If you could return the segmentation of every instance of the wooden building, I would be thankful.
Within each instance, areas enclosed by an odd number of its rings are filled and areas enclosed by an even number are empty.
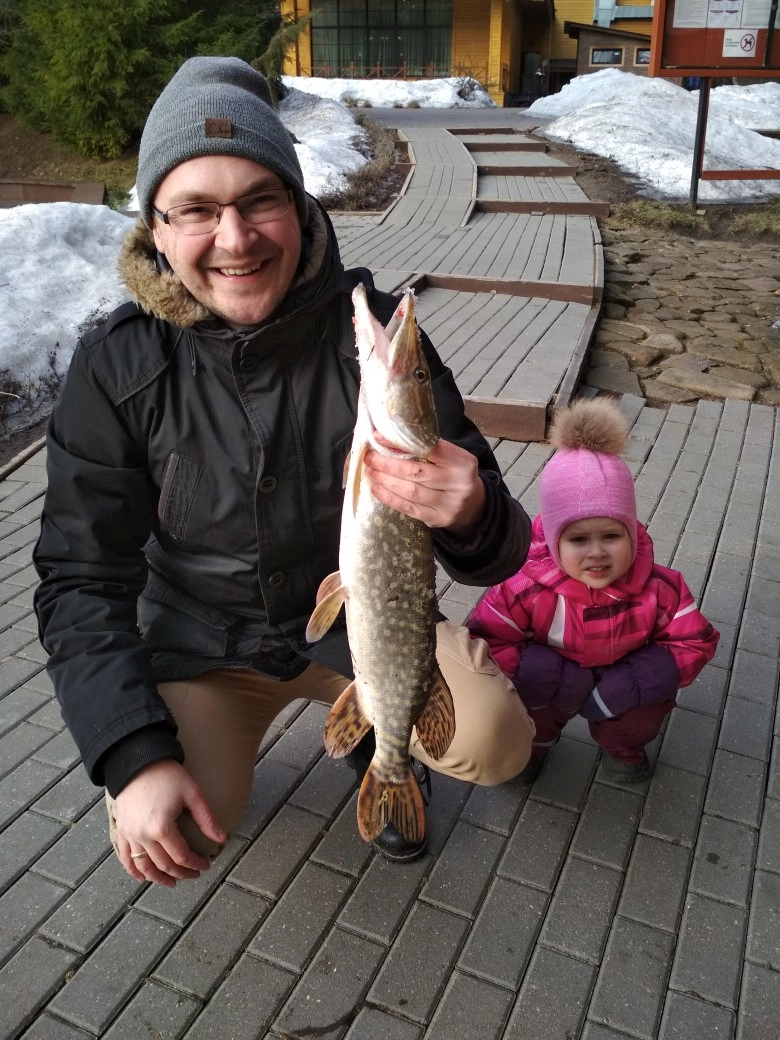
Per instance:
[[[415,79],[448,76],[474,77],[486,87],[498,105],[527,104],[536,97],[556,92],[578,72],[578,45],[565,26],[579,24],[650,34],[652,7],[623,4],[615,0],[511,0],[281,0],[281,14],[296,19],[313,11],[312,21],[288,54],[285,69],[286,74],[352,78],[374,77]]]

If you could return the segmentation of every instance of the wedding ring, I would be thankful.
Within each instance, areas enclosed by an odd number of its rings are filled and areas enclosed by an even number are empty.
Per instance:
[[[145,850],[140,852],[130,854],[131,859],[138,860],[147,857],[148,854]]]

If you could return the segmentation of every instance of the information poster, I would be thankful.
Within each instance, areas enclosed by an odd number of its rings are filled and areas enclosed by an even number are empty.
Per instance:
[[[672,24],[674,28],[690,28],[759,29],[768,27],[771,0],[676,0]]]

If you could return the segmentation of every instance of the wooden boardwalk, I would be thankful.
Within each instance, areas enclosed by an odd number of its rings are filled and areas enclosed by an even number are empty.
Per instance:
[[[381,217],[349,215],[333,217],[345,265],[370,267],[380,287],[390,292],[411,284],[416,288],[423,325],[454,372],[470,414],[486,434],[522,440],[544,440],[551,405],[567,403],[576,387],[601,302],[604,264],[596,219],[604,204],[591,202],[574,182],[574,169],[546,155],[545,145],[521,133],[500,128],[490,133],[469,129],[454,131],[426,127],[404,133],[411,168],[397,201]]]

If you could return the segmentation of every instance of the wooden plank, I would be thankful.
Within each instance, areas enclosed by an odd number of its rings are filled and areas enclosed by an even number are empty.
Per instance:
[[[549,158],[545,165],[503,165],[494,163],[490,164],[478,164],[477,170],[479,175],[513,175],[547,177],[573,177],[577,171],[577,167],[562,165],[551,165]]]
[[[526,213],[576,214],[604,218],[608,216],[610,211],[609,203],[590,200],[584,201],[574,201],[562,200],[556,201],[545,199],[522,199],[516,198],[509,200],[494,198],[479,197],[475,204],[475,209],[484,212]]]
[[[459,291],[494,292],[517,296],[538,296],[548,299],[591,304],[593,297],[593,287],[588,285],[567,284],[555,282],[508,280],[429,272],[425,274],[425,284],[437,287],[448,288]]]
[[[502,438],[517,441],[541,441],[545,439],[547,422],[547,402],[500,402],[493,399],[485,399],[468,395],[464,399],[466,415],[470,418],[485,436]]]

